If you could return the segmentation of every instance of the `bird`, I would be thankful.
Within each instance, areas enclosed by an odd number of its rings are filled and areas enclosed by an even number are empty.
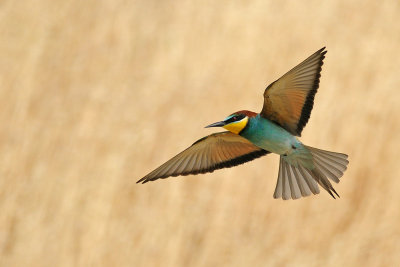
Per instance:
[[[320,193],[319,186],[326,190],[332,198],[340,197],[333,187],[331,181],[338,183],[346,170],[349,162],[346,154],[328,151],[305,145],[298,139],[301,135],[303,129],[309,120],[314,103],[314,99],[319,87],[322,67],[327,51],[325,46],[314,53],[274,82],[267,86],[263,94],[264,102],[260,113],[244,110],[234,112],[221,121],[209,125],[204,128],[221,127],[228,130],[211,134],[196,141],[192,145],[137,181],[137,183],[145,183],[169,177],[191,175],[207,173],[224,168],[228,168],[242,164],[272,153],[278,154],[280,158],[278,177],[273,197],[276,199],[280,198],[284,200],[301,198]]]

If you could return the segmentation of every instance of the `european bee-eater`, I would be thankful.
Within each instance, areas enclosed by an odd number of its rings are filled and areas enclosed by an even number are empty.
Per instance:
[[[212,172],[219,169],[232,167],[271,153],[280,154],[280,162],[277,185],[274,193],[273,198],[294,199],[320,193],[318,184],[328,192],[332,197],[339,196],[328,179],[338,183],[347,167],[348,162],[346,154],[326,151],[304,145],[296,136],[300,136],[303,129],[310,117],[315,95],[319,86],[321,67],[327,51],[323,47],[266,88],[264,94],[264,103],[261,113],[244,110],[231,114],[222,121],[211,124],[205,127],[222,127],[229,131],[215,133],[200,139],[191,146],[162,165],[138,181],[144,183],[166,177]]]

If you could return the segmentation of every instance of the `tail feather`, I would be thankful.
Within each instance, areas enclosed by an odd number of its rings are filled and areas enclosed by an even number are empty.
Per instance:
[[[345,154],[327,151],[306,146],[307,149],[311,152],[314,168],[311,169],[304,167],[300,164],[294,166],[287,162],[283,156],[281,156],[277,185],[274,194],[274,198],[291,199],[297,199],[301,197],[305,197],[311,195],[311,193],[316,194],[320,192],[318,184],[323,188],[334,198],[336,196],[340,197],[333,187],[329,179],[337,183],[347,168],[349,161],[347,160],[348,156]]]
[[[339,177],[343,175],[339,170],[333,168],[333,167],[330,169],[328,169],[322,160],[317,157],[314,157],[314,162],[316,166],[326,177],[330,177],[333,181],[337,183],[340,181],[337,177],[339,176]]]
[[[315,180],[316,180],[318,184],[322,187],[335,199],[336,199],[335,195],[333,194],[336,194],[336,196],[340,197],[338,193],[337,193],[328,179],[321,171],[316,168],[312,170],[305,169],[311,174],[314,179]]]
[[[311,190],[309,185],[305,179],[302,179],[302,177],[296,168],[291,168],[292,171],[296,179],[296,181],[301,193],[301,196],[306,197],[304,196],[308,196],[311,194]]]
[[[347,159],[349,157],[345,154],[327,151],[311,147],[306,146],[312,154],[314,162],[318,170],[319,170],[328,178],[337,183],[339,183],[339,179],[343,176],[349,162]]]
[[[295,179],[288,179],[289,181],[290,189],[291,193],[291,197],[294,199],[300,198],[302,196],[301,193],[300,185],[298,184],[296,175],[292,168],[288,168],[286,169],[287,177],[295,177]]]
[[[277,184],[274,195],[274,198],[281,198],[281,196],[284,200],[291,199],[297,199],[303,196],[304,197],[308,196],[312,193],[315,194],[319,194],[319,189],[317,184],[312,175],[307,172],[306,169],[300,166],[296,168],[285,161],[282,156],[280,160],[280,165]]]
[[[299,168],[294,168],[296,167],[291,166],[292,168],[296,170],[296,171],[299,175],[299,178],[304,181],[303,182],[302,184],[307,186],[305,187],[310,190],[311,193],[315,194],[319,194],[320,191],[318,185],[311,175],[308,174],[303,167],[299,166]],[[306,194],[302,196],[308,196],[311,194]],[[304,183],[305,181],[305,184]]]

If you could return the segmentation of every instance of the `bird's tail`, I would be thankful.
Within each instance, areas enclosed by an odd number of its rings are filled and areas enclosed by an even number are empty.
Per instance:
[[[337,183],[347,168],[348,160],[347,161],[348,156],[345,154],[326,151],[311,147],[305,146],[306,149],[311,153],[313,166],[312,168],[306,167],[299,162],[299,164],[291,164],[281,156],[277,185],[274,194],[274,198],[291,199],[296,199],[302,197],[308,196],[312,193],[317,195],[319,192],[318,184],[326,190],[332,197],[339,196],[333,187],[329,179]]]

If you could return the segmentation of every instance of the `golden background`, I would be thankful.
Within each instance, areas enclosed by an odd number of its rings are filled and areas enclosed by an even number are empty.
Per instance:
[[[400,5],[398,1],[118,1],[10,1],[0,3],[0,102],[0,266],[394,266],[400,264],[400,72]],[[263,88],[324,45],[328,50],[322,73],[321,84],[310,120],[301,139],[306,145],[349,154],[349,168],[336,188],[341,198],[334,201],[324,190],[320,195],[294,201],[273,200],[272,196],[278,173],[278,156],[270,155],[235,168],[222,170],[206,175],[172,178],[142,185],[134,184],[138,179],[212,130],[203,127],[241,109],[261,111]]]

